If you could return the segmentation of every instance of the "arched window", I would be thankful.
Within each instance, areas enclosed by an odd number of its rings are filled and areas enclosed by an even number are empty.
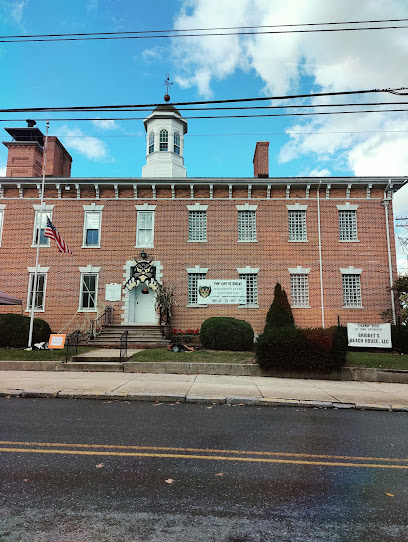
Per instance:
[[[175,132],[174,135],[174,153],[178,154],[179,156],[180,152],[180,134],[177,132]]]
[[[168,131],[164,129],[163,128],[160,132],[160,143],[159,150],[162,151],[167,151],[168,149]]]
[[[152,130],[149,135],[149,154],[153,153],[154,151],[154,133]]]

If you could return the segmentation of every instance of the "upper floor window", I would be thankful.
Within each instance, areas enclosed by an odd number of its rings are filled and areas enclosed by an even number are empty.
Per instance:
[[[174,135],[174,153],[176,154],[180,154],[180,134],[177,132],[175,132]]]
[[[358,241],[357,234],[357,212],[358,205],[353,205],[348,202],[343,205],[337,205],[339,213],[339,237],[340,241]]]
[[[89,205],[83,205],[85,213],[84,218],[83,247],[100,247],[101,229],[101,221],[102,215],[103,205],[97,205],[93,203]]]
[[[288,211],[288,219],[289,241],[307,241],[306,218],[306,213],[307,205],[302,205],[297,204],[293,205],[287,205]]]
[[[242,210],[238,209],[238,241],[256,241],[256,217],[255,210]],[[236,207],[242,207],[241,205]]]
[[[154,133],[152,130],[149,134],[149,151],[148,149],[149,154],[153,153],[154,151]]]
[[[6,205],[2,204],[0,204],[0,247],[1,245],[2,235],[4,219],[4,210]]]
[[[33,238],[33,246],[37,246],[38,242],[40,246],[49,246],[49,239],[44,234],[46,227],[48,217],[52,222],[52,210],[54,207],[54,205],[49,205],[45,204],[41,213],[41,205],[34,205],[35,213],[34,227]]]
[[[136,247],[149,248],[153,247],[154,231],[154,211],[138,211],[137,216],[137,224]]]
[[[164,129],[163,128],[160,132],[159,139],[159,150],[162,151],[168,151],[168,131]]]
[[[187,206],[189,213],[189,222],[188,237],[188,241],[196,241],[203,242],[207,241],[207,213],[208,205],[202,205],[197,203],[197,204]]]
[[[360,276],[363,269],[356,269],[351,267],[344,269],[340,269],[342,275],[343,297],[343,307],[362,307],[361,283]]]

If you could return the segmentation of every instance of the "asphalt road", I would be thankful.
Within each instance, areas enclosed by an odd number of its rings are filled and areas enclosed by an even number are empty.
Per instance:
[[[384,542],[389,540],[408,541],[408,417],[405,413],[343,410],[304,409],[239,406],[44,399],[12,399],[0,399],[0,541],[5,542],[80,542],[129,541],[312,542]]]

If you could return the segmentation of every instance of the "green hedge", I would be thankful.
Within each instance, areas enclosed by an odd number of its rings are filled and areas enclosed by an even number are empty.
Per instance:
[[[28,341],[30,321],[30,317],[17,314],[2,314],[0,317],[0,347],[5,348],[24,348],[28,346]],[[47,322],[39,318],[35,318],[33,324],[33,338],[32,343],[43,342],[48,342],[51,329]]]
[[[252,327],[248,322],[229,317],[212,317],[204,321],[200,330],[200,341],[203,347],[208,349],[215,350],[248,351],[253,350],[254,344],[254,333]]]
[[[340,328],[336,327],[327,329],[300,329],[290,326],[280,328],[268,328],[258,337],[255,347],[256,358],[261,368],[268,370],[307,370],[330,371],[338,369],[345,364],[347,356],[347,335],[346,328]]]

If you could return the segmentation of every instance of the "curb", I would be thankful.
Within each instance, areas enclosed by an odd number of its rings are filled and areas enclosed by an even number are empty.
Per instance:
[[[171,402],[205,404],[223,404],[227,406],[255,406],[284,407],[312,408],[317,409],[347,409],[400,412],[408,412],[408,406],[400,405],[378,404],[350,403],[346,403],[323,401],[316,401],[285,399],[277,399],[258,397],[216,396],[199,396],[176,394],[127,393],[109,392],[85,392],[74,390],[57,391],[31,390],[0,390],[0,397],[13,398],[46,398],[104,400],[131,401],[143,401],[155,403]]]

